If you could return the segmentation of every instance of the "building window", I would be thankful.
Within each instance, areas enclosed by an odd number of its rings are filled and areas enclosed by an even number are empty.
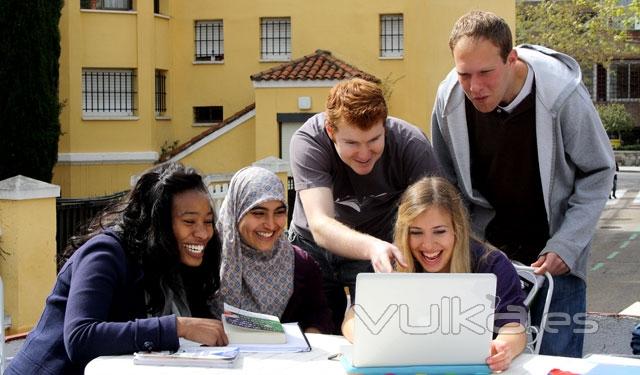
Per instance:
[[[289,17],[284,18],[261,18],[261,60],[291,60],[291,22]]]
[[[132,0],[81,0],[81,9],[89,9],[112,10],[132,10]]]
[[[161,14],[160,5],[160,0],[154,0],[154,13],[157,14]]]
[[[199,124],[214,123],[218,123],[223,121],[223,106],[199,106],[194,108],[194,123]]]
[[[595,81],[593,86],[592,86],[595,91],[595,94],[592,93],[592,98],[596,97],[595,100],[600,102],[607,100],[607,71],[602,64],[596,64],[595,67]]]
[[[631,100],[640,99],[640,61],[618,61],[611,64],[609,68],[607,94],[609,100]]]
[[[155,111],[157,116],[164,116],[166,113],[167,104],[166,97],[166,70],[155,70]]]
[[[380,57],[403,57],[404,47],[404,39],[403,16],[402,14],[398,14],[394,15],[380,15]]]
[[[124,117],[133,116],[136,110],[135,105],[135,70],[115,69],[83,69],[82,78],[83,115],[98,117],[104,116],[113,117]]]
[[[224,61],[224,45],[223,24],[223,20],[215,20],[213,21],[196,21],[195,28],[195,61]]]

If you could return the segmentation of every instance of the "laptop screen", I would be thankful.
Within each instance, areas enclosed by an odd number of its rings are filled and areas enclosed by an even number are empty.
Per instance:
[[[496,277],[492,274],[479,274],[381,273],[362,273],[357,276],[354,329],[353,365],[360,367],[383,366],[484,364],[490,353],[490,343],[493,336],[493,326],[496,289]]]

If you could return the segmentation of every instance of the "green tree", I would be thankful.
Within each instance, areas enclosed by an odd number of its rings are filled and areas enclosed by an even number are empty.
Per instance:
[[[57,160],[58,139],[60,134],[58,88],[60,44],[60,37],[58,25],[61,14],[62,0],[1,0],[0,6],[0,180],[21,174],[47,182],[51,181],[53,167]]]
[[[583,72],[590,73],[594,64],[602,64],[607,67],[613,58],[626,56],[631,53],[638,53],[637,45],[629,42],[629,35],[627,31],[635,21],[638,14],[638,0],[631,1],[625,6],[620,6],[620,0],[568,0],[564,1],[517,2],[516,21],[516,44],[526,43],[543,45],[574,57],[582,67]]]
[[[632,117],[623,104],[615,103],[613,104],[600,104],[596,106],[602,122],[606,131],[610,133],[616,133],[619,139],[621,139],[621,132],[632,130],[634,127],[634,122]]]

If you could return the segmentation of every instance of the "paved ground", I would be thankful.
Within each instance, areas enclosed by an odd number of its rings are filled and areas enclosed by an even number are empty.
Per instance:
[[[595,333],[585,335],[584,353],[631,354],[629,343],[632,328],[640,322],[640,305],[636,301],[640,300],[640,230],[640,172],[640,167],[621,167],[618,176],[618,200],[610,200],[602,213],[594,239],[588,270],[588,318],[595,322],[598,327]],[[626,309],[637,316],[617,314]],[[627,309],[631,304],[635,307]]]
[[[5,357],[7,358],[11,358],[15,355],[22,345],[23,341],[25,340],[15,340],[9,342],[5,344]]]
[[[587,318],[594,322],[598,327],[596,333],[585,334],[585,339],[583,353],[584,355],[593,354],[620,354],[631,355],[632,353],[630,346],[631,331],[640,321],[640,317],[622,316],[614,314],[607,315],[601,314],[589,314]]]
[[[640,173],[620,172],[618,179],[617,199],[612,199],[608,201],[601,215],[593,241],[588,267],[588,303],[587,310],[593,312],[617,313],[640,299],[640,231]]]

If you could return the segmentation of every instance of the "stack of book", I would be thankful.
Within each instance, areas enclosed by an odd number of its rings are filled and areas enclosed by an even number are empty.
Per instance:
[[[239,354],[239,349],[236,347],[208,347],[190,346],[182,348],[175,352],[140,352],[134,353],[134,363],[140,365],[181,366],[227,368],[235,367],[234,366]]]

